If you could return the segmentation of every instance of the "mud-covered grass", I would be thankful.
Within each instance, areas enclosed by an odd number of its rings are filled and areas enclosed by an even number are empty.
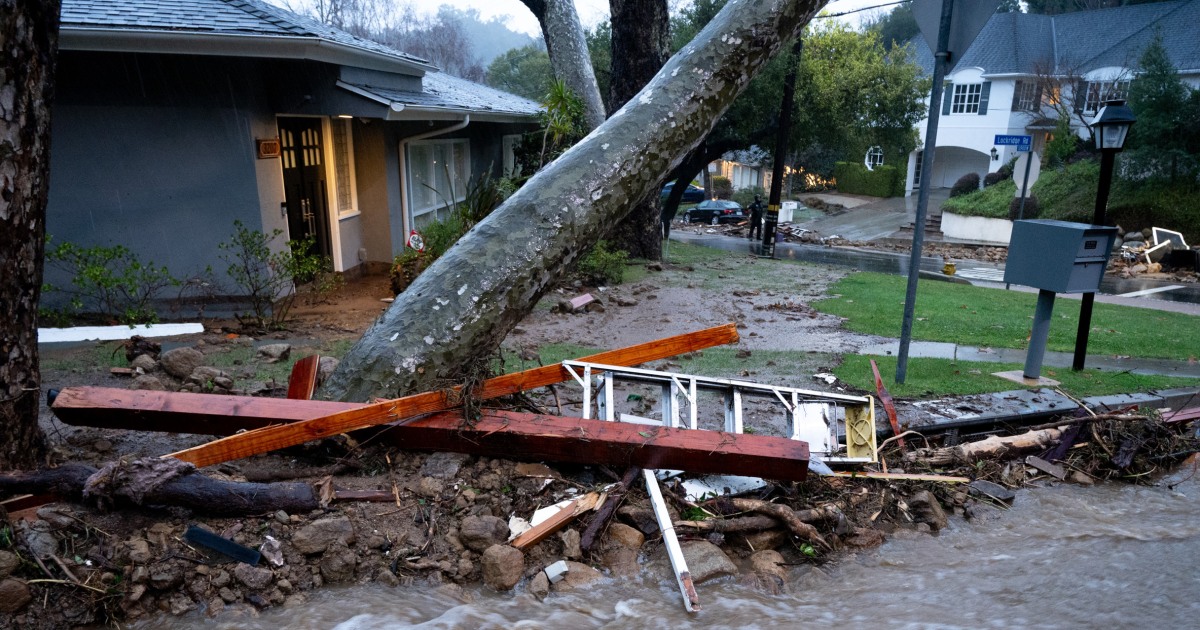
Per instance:
[[[894,383],[897,359],[893,356],[847,355],[833,372],[843,382],[860,391],[874,393],[875,387],[869,361],[875,359],[888,391],[894,396],[904,398],[916,398],[971,395],[1020,389],[1038,389],[1038,385],[1024,385],[992,375],[997,372],[1021,370],[1022,364],[964,361],[930,358],[916,358],[909,361],[904,385]],[[1199,379],[1088,369],[1076,372],[1068,368],[1045,368],[1041,371],[1044,377],[1060,381],[1059,389],[1077,398],[1115,394],[1141,392],[1200,385]]]
[[[790,292],[802,291],[806,288],[797,280],[800,273],[824,272],[832,279],[840,278],[845,272],[826,267],[797,261],[761,259],[748,253],[728,251],[672,241],[664,262],[668,269],[677,272],[666,276],[667,286],[683,286],[720,295],[739,290]]]
[[[913,327],[913,339],[964,344],[979,347],[1026,348],[1037,298],[1035,294],[940,282],[919,283]],[[1198,352],[1195,340],[1200,338],[1200,316],[1100,303],[1095,303],[1088,349],[1092,354],[1180,360],[1195,360]],[[828,289],[829,298],[812,303],[819,311],[846,318],[845,327],[855,332],[895,337],[903,314],[906,279],[900,276],[861,272],[843,278]],[[1056,302],[1047,345],[1048,350],[1066,352],[1074,351],[1080,306],[1077,301],[1063,299]]]

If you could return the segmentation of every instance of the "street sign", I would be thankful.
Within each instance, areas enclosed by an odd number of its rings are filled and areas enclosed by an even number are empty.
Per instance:
[[[1018,198],[1026,196],[1026,192],[1037,181],[1040,174],[1040,156],[1035,152],[1029,152],[1020,154],[1013,168],[1013,179],[1017,186],[1014,197]]]
[[[1032,141],[1032,136],[1026,135],[1006,135],[996,134],[994,140],[994,144],[998,146],[1016,146],[1018,151],[1023,152],[1031,151]]]

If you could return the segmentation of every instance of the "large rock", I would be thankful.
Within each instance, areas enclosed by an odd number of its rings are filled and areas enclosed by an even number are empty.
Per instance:
[[[921,490],[910,497],[906,500],[916,522],[921,523],[926,523],[936,532],[948,526],[948,517],[935,496],[927,490]]]
[[[22,528],[21,534],[28,549],[39,558],[48,558],[58,552],[58,541],[52,533],[52,527],[47,521],[37,520]]]
[[[786,588],[788,581],[788,576],[783,556],[775,550],[764,550],[753,553],[750,559],[751,568],[759,586],[764,591],[774,594],[782,593]]]
[[[148,374],[143,374],[136,377],[129,386],[130,389],[137,390],[160,391],[166,391],[166,387],[158,377]]]
[[[19,557],[12,552],[0,550],[0,579],[7,577],[16,570],[20,563]]]
[[[291,351],[291,346],[288,344],[268,344],[259,347],[257,350],[257,356],[266,362],[272,363],[288,359]]]
[[[134,358],[130,365],[134,369],[140,369],[144,373],[153,372],[159,368],[159,363],[153,357],[148,354],[141,354]]]
[[[463,545],[472,550],[479,552],[483,552],[493,545],[505,543],[510,535],[509,527],[503,519],[488,515],[483,516],[468,516],[461,522],[458,536]]]
[[[335,516],[315,521],[297,531],[292,538],[292,544],[300,552],[306,554],[312,554],[324,552],[333,542],[340,542],[350,546],[356,540],[354,528],[348,517],[344,516]]]
[[[328,583],[346,582],[353,579],[358,557],[342,543],[338,542],[330,545],[322,557],[319,566],[321,577]]]
[[[622,578],[630,578],[638,575],[640,568],[637,551],[628,547],[618,545],[614,545],[605,550],[600,557],[601,562],[614,576]]]
[[[575,590],[586,586],[598,580],[603,578],[603,574],[588,565],[573,561],[566,561],[568,570],[563,579],[556,583],[552,584],[553,591],[566,591]]]
[[[720,548],[709,542],[700,540],[681,542],[681,548],[693,580],[697,584],[719,577],[737,574],[738,570],[736,566]]]
[[[27,585],[24,581],[14,578],[6,578],[0,581],[0,613],[15,613],[23,609],[31,600],[32,596]]]
[[[249,588],[255,590],[261,590],[270,585],[273,578],[273,574],[271,570],[265,568],[261,568],[244,563],[238,563],[234,568],[233,573],[234,577],[240,582]]]
[[[163,370],[169,374],[179,379],[186,379],[198,367],[204,362],[204,355],[194,348],[184,347],[170,350],[161,355],[160,364]]]
[[[490,547],[483,553],[481,560],[482,576],[485,584],[499,591],[509,591],[520,581],[524,571],[524,553],[510,546],[497,544]]]
[[[607,532],[607,537],[609,541],[623,547],[637,551],[645,541],[645,535],[633,527],[619,523],[613,523],[609,525]]]
[[[582,556],[581,541],[581,536],[577,530],[573,529],[567,529],[559,534],[563,544],[563,554],[567,559],[578,560]]]

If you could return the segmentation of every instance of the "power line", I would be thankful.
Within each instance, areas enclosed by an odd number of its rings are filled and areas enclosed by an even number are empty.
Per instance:
[[[817,16],[816,19],[826,19],[844,16],[865,11],[901,4],[909,3],[912,0],[896,0],[896,1],[844,11],[839,13],[831,14],[825,14]]]

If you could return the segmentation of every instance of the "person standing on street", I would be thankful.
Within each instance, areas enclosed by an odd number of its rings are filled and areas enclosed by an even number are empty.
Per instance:
[[[760,196],[756,194],[753,202],[749,208],[751,212],[748,239],[754,240],[756,232],[761,239],[762,233],[762,225],[763,213],[765,209]]]

